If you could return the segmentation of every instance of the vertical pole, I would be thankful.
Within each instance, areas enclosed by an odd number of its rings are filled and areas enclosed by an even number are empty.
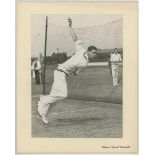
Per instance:
[[[46,54],[47,40],[47,35],[48,21],[48,16],[46,16],[46,20],[45,31],[45,40],[44,53],[44,66],[43,79],[43,96],[45,93],[45,78],[46,64]]]

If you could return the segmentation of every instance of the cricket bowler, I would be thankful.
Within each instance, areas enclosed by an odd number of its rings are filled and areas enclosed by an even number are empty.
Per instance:
[[[77,36],[72,27],[72,21],[69,17],[68,20],[69,30],[73,40],[76,47],[76,52],[72,57],[62,64],[58,65],[54,72],[54,81],[51,90],[50,94],[45,96],[41,96],[39,101],[38,102],[38,111],[41,117],[44,124],[48,124],[48,119],[47,121],[46,115],[50,105],[61,99],[63,99],[67,97],[67,87],[66,78],[70,75],[72,74],[77,75],[85,68],[87,67],[89,59],[95,57],[96,54],[95,53],[97,49],[95,46],[89,46],[87,50],[84,48],[83,43],[82,41],[78,40]]]

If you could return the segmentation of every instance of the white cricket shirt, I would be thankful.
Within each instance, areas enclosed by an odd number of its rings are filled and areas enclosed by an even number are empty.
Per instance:
[[[82,42],[79,40],[75,42],[76,50],[76,52],[72,57],[62,64],[61,64],[57,67],[57,71],[58,70],[65,72],[68,75],[73,73],[78,74],[79,74],[81,70],[83,70],[86,66],[87,68],[88,62],[88,57],[87,52],[84,47]]]
[[[32,69],[35,70],[40,70],[41,69],[41,65],[40,61],[36,60],[38,61],[34,61],[32,65]]]
[[[112,55],[111,53],[111,59],[110,60],[113,66],[114,65],[118,65],[120,60],[121,61],[122,61],[121,56],[118,52],[117,54],[113,53]]]

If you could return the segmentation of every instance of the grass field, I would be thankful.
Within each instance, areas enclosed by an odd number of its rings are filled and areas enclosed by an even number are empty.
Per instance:
[[[68,98],[64,100],[57,102],[57,104],[49,109],[47,117],[49,121],[49,125],[44,125],[38,115],[37,110],[37,102],[39,97],[42,93],[42,85],[35,85],[34,79],[32,79],[32,136],[37,137],[72,138],[118,138],[122,137],[122,75],[122,68],[120,71],[120,78],[119,86],[114,89],[112,84],[112,80],[109,68],[105,66],[97,67],[89,67],[78,76],[72,76],[68,77],[67,81],[68,85]],[[46,93],[48,94],[50,91],[51,85],[53,81],[53,71],[56,66],[47,66],[46,73]]]

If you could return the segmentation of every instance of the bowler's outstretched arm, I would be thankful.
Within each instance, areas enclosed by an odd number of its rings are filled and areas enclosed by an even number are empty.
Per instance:
[[[77,36],[72,27],[72,20],[69,18],[68,17],[69,29],[74,42],[76,42],[78,40]]]

